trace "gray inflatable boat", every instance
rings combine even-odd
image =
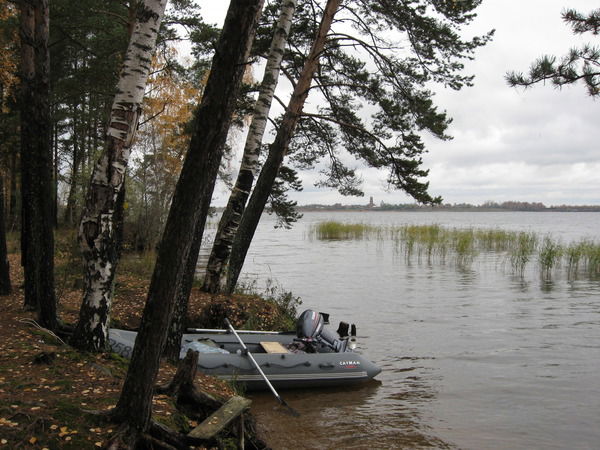
[[[371,379],[382,371],[379,367],[355,351],[355,329],[342,322],[336,333],[326,326],[328,315],[307,310],[298,319],[296,332],[267,332],[238,330],[238,334],[271,383],[277,388],[298,388],[322,386],[345,385],[360,383]],[[253,364],[233,333],[228,330],[193,329],[193,333],[183,335],[181,356],[183,359],[189,348],[200,352],[198,365],[201,372],[226,380],[244,384],[247,390],[261,390],[269,388]],[[112,350],[125,357],[130,358],[137,332],[110,329],[109,340]]]

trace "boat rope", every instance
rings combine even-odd
[[[38,324],[35,320],[27,318],[21,318],[23,319],[19,319],[19,322],[27,324],[35,327],[49,335],[57,340],[63,345],[67,345],[62,339],[49,329],[45,328]]]

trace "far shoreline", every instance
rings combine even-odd
[[[328,205],[317,204],[303,205],[296,206],[297,211],[302,212],[468,212],[472,213],[485,212],[568,212],[600,212],[600,205],[572,205],[548,206],[538,203],[533,204],[529,203],[507,202],[511,205],[503,206],[504,205],[490,206],[489,204],[481,205],[470,205],[466,204],[452,205],[437,205],[433,206],[429,205],[403,204],[394,205],[382,204],[381,206],[369,205],[344,205],[340,204]],[[225,207],[216,207],[215,212],[219,213],[223,211]]]

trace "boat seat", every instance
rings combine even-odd
[[[289,353],[288,349],[287,349],[279,342],[260,341],[260,345],[262,346],[266,353]]]

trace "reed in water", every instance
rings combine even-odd
[[[451,228],[435,224],[427,225],[412,225],[408,224],[400,226],[372,225],[361,223],[344,223],[333,221],[319,222],[311,227],[311,236],[321,240],[357,240],[370,239],[393,242],[396,251],[401,252],[409,259],[415,257],[420,261],[431,262],[435,259],[445,263],[450,255],[454,258],[455,262],[462,265],[470,263],[480,252],[491,252],[504,253],[513,271],[522,275],[528,264],[536,260],[544,277],[549,277],[552,271],[560,267],[565,267],[570,277],[583,274],[595,276],[600,274],[600,244],[589,240],[571,243],[565,246],[560,241],[548,236],[541,238],[535,232],[513,231],[497,229]]]

